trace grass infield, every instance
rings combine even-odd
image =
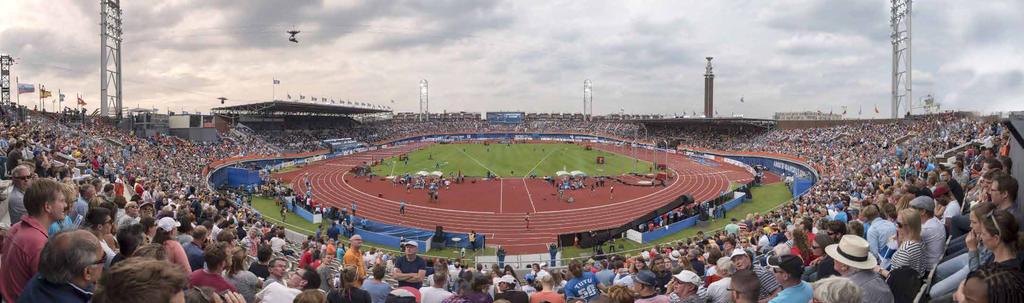
[[[725,218],[711,221],[706,227],[702,228],[692,227],[658,240],[653,243],[642,244],[626,239],[619,239],[611,241],[605,244],[606,248],[609,244],[613,244],[617,247],[621,244],[624,250],[633,250],[642,247],[650,247],[657,244],[673,242],[695,236],[698,231],[711,232],[724,228],[724,226],[730,223],[730,218],[744,219],[748,213],[764,213],[788,201],[792,198],[792,194],[782,181],[753,188],[751,193],[754,198],[727,212]],[[563,250],[563,258],[578,257],[583,253],[590,253],[593,249],[581,249],[574,247],[568,247]]]
[[[554,176],[559,171],[581,171],[590,176],[614,176],[633,172],[648,173],[652,167],[650,162],[638,160],[625,156],[596,149],[588,150],[583,145],[560,143],[542,144],[491,144],[487,145],[479,144],[436,144],[408,153],[408,161],[401,161],[396,157],[386,159],[379,165],[373,167],[373,172],[379,176],[400,176],[406,174],[415,174],[421,171],[431,172],[439,171],[448,176],[454,176],[460,171],[466,176],[483,177],[489,171],[494,175],[509,178],[522,178],[534,174],[539,177]],[[597,164],[596,159],[603,156],[606,164]]]

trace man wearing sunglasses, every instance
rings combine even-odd
[[[802,281],[800,278],[803,272],[803,261],[799,256],[791,255],[783,255],[769,258],[767,267],[774,273],[774,278],[784,289],[768,302],[771,303],[798,303],[809,302],[812,297],[813,291],[809,283]]]
[[[32,169],[24,165],[17,165],[12,172],[12,183],[13,187],[11,192],[8,196],[8,212],[12,226],[21,220],[22,215],[26,213],[24,202],[24,194],[34,178],[32,171]]]
[[[102,274],[106,255],[102,249],[98,238],[88,231],[82,230],[75,230],[58,234],[45,245],[41,253],[38,273],[31,279],[19,298],[19,302],[89,302],[92,296],[92,289]]]

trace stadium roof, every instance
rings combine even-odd
[[[338,115],[336,116],[362,114],[385,113],[392,110],[382,107],[370,105],[365,106],[359,105],[322,103],[318,102],[309,102],[287,101],[276,100],[270,101],[223,107],[212,108],[212,113],[222,115],[247,115],[270,116],[290,115],[329,116]]]

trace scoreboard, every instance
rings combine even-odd
[[[516,124],[523,123],[525,115],[525,112],[486,112],[486,118],[488,123],[511,124]]]

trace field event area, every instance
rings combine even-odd
[[[446,176],[455,176],[460,173],[465,176],[476,177],[496,176],[506,178],[555,176],[561,174],[583,173],[588,176],[614,176],[632,173],[650,173],[653,169],[653,163],[594,148],[588,145],[563,143],[525,143],[517,144],[497,143],[493,144],[477,143],[475,144],[436,144],[388,159],[373,167],[374,174],[380,176],[391,176],[414,175],[420,172],[429,172],[439,171]],[[648,150],[639,149],[630,153],[652,153]],[[603,157],[604,164],[598,164],[598,157]]]

